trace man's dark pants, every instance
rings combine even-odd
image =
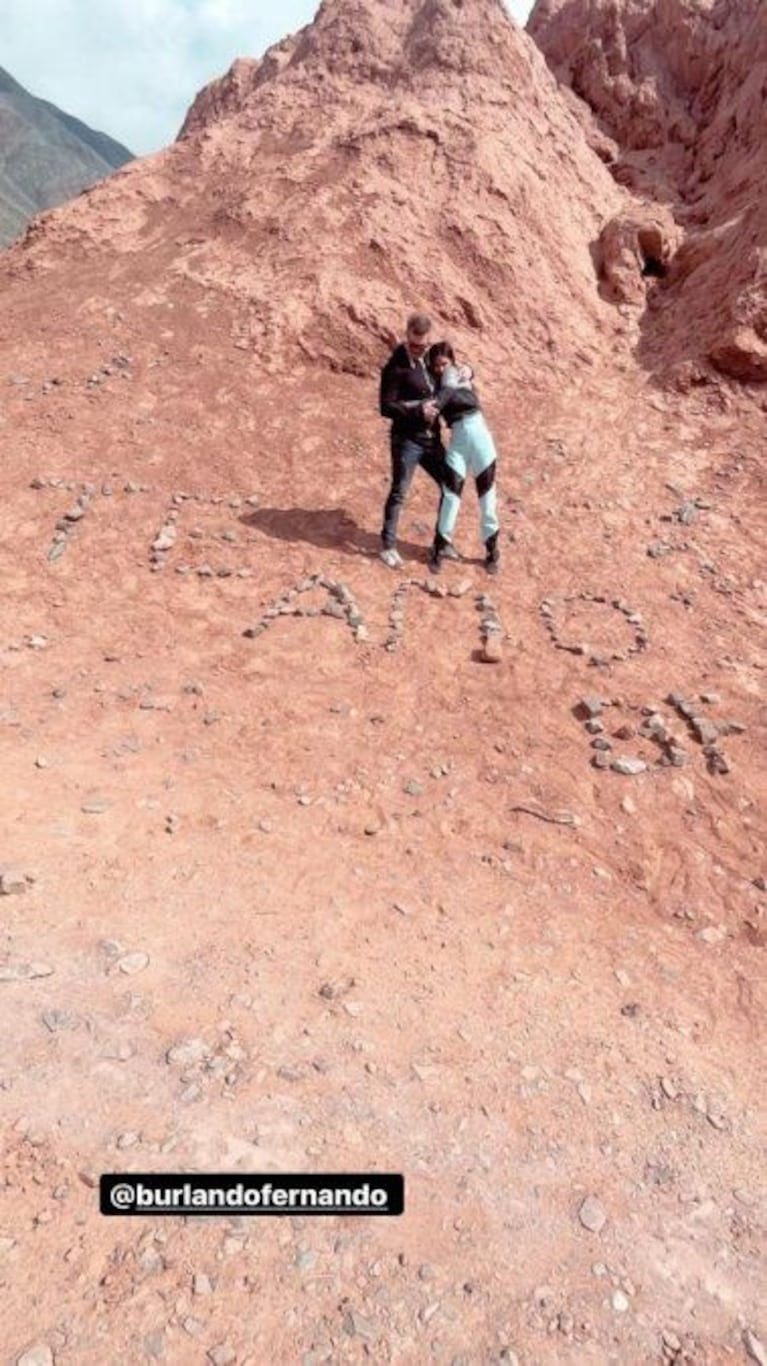
[[[438,485],[441,492],[444,463],[444,448],[438,438],[427,441],[404,438],[392,432],[391,439],[391,455],[392,475],[391,488],[385,505],[382,538],[384,550],[396,546],[398,524],[401,510],[407,497],[416,469],[421,466]]]

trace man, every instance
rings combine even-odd
[[[384,511],[381,559],[391,569],[399,568],[403,562],[396,547],[399,518],[416,469],[420,464],[442,490],[444,451],[437,423],[424,417],[423,405],[434,393],[434,384],[425,362],[430,339],[431,319],[424,314],[414,314],[407,320],[405,341],[396,347],[380,373],[380,414],[391,421],[391,484]],[[449,558],[459,558],[451,546]]]

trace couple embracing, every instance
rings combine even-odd
[[[408,318],[405,341],[396,348],[381,371],[380,413],[391,422],[392,480],[384,511],[381,559],[391,568],[399,568],[403,562],[396,548],[399,517],[417,467],[422,466],[441,488],[436,530],[428,564],[432,572],[439,573],[444,559],[459,559],[452,540],[466,477],[474,476],[480,505],[481,533],[486,552],[485,566],[492,575],[499,570],[499,527],[496,510],[496,451],[475,391],[470,367],[456,365],[452,346],[445,340],[430,345],[431,321],[426,315],[415,314]],[[440,416],[450,429],[450,444],[445,452],[439,428]]]

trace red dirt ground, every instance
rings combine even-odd
[[[365,376],[333,372],[317,361],[273,375],[222,287],[166,276],[165,246],[131,246],[128,198],[115,263],[58,231],[89,219],[82,203],[4,258],[0,362],[0,755],[4,790],[1,869],[15,869],[26,889],[0,896],[0,1276],[3,1360],[28,1366],[245,1363],[689,1363],[765,1360],[764,1011],[765,954],[763,420],[758,393],[711,381],[681,396],[636,357],[646,317],[592,297],[583,356],[564,362],[581,323],[569,320],[559,361],[536,359],[535,262],[519,284],[520,331],[509,334],[457,331],[477,370],[499,451],[504,568],[497,582],[483,573],[474,496],[468,490],[456,537],[465,563],[445,567],[437,594],[423,591],[435,498],[423,477],[402,517],[404,577],[413,579],[398,650],[387,650],[395,575],[376,558],[389,455],[375,393],[385,342],[365,333]],[[98,1173],[113,1171],[367,1171],[404,1172],[407,1210],[400,1219],[108,1219],[98,1214]],[[333,615],[279,616],[255,639],[243,634],[296,583],[316,573],[349,588],[365,621],[367,641]],[[637,777],[598,769],[578,703],[597,695],[614,754],[647,762]],[[700,742],[666,699],[678,692],[720,727],[727,772],[713,772]],[[644,709],[661,711],[686,754],[684,767],[662,765],[660,745],[637,735]],[[503,625],[502,662],[481,663],[479,594],[490,592]],[[94,489],[59,558],[49,559],[57,524],[88,484]],[[203,1040],[207,1055],[186,1069],[166,1057],[181,1040]],[[153,570],[152,542],[177,512],[175,543]],[[598,1232],[578,1217],[586,1196],[599,1202]],[[588,258],[585,217],[572,240]],[[327,606],[320,588],[294,601]]]

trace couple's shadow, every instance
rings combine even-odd
[[[381,552],[381,537],[360,528],[353,517],[340,508],[317,509],[260,507],[242,514],[240,521],[244,524],[272,538],[292,543],[305,542],[322,549],[328,549],[349,555],[371,557]],[[400,539],[398,546],[409,558],[427,560],[429,547]]]

